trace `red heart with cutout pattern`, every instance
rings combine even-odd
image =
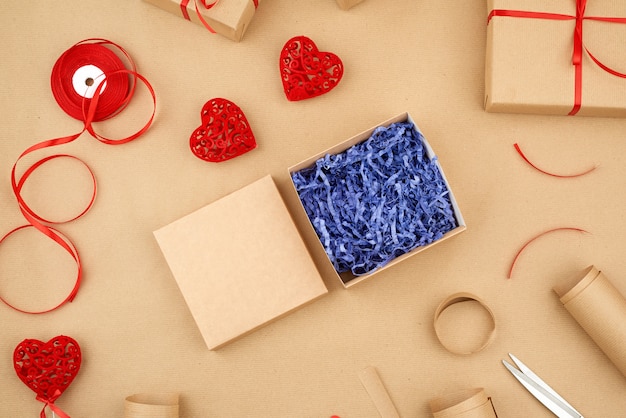
[[[72,338],[65,336],[58,336],[45,343],[35,339],[25,339],[15,348],[13,357],[14,367],[19,379],[37,394],[37,400],[53,403],[67,388],[72,382],[80,369],[82,356],[78,343]]]
[[[287,41],[280,54],[280,70],[284,91],[289,101],[297,101],[315,97],[326,93],[335,88],[343,76],[343,63],[338,56],[330,52],[320,52],[312,40],[304,36],[298,36]]]
[[[228,160],[248,152],[256,147],[256,141],[250,126],[242,110],[235,104],[227,99],[215,98],[208,101],[203,107],[201,113],[202,125],[193,132],[190,138],[190,147],[194,155],[203,160],[213,162],[220,162]]]

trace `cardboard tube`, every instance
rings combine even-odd
[[[478,297],[470,293],[464,292],[460,292],[452,295],[442,301],[435,311],[434,319],[434,323],[433,323],[436,335],[442,345],[451,353],[459,355],[469,355],[480,351],[487,347],[492,342],[495,337],[496,329],[495,317],[492,310],[488,307],[484,301]],[[488,314],[490,318],[490,327],[483,341],[479,346],[472,348],[465,348],[461,349],[455,348],[450,344],[446,340],[443,336],[442,329],[439,319],[443,312],[452,305],[468,301],[471,302],[477,302]]]
[[[430,402],[430,407],[434,418],[497,418],[497,414],[489,397],[485,393],[483,388],[476,388],[448,394],[441,397],[434,399]]]
[[[125,407],[124,418],[179,418],[179,395],[174,393],[142,393],[129,396],[125,400]]]
[[[626,317],[626,299],[608,280],[605,275],[592,265],[580,274],[559,285],[555,286],[553,290],[556,292],[564,306],[571,315],[599,347],[621,372],[625,377],[626,375]]]

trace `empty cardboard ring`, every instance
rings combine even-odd
[[[129,396],[125,399],[124,418],[179,418],[179,395],[176,393],[140,393]]]
[[[485,393],[483,388],[466,389],[459,392],[445,394],[444,396],[431,400],[430,407],[434,418],[461,418],[465,417],[484,418],[497,418],[497,414],[490,398]]]
[[[450,296],[440,303],[436,310],[434,317],[434,326],[435,332],[439,341],[445,349],[454,354],[461,355],[468,355],[476,353],[484,349],[492,342],[495,337],[496,329],[496,324],[495,317],[491,309],[478,297],[470,293],[460,292]],[[466,302],[471,301],[477,302],[489,314],[491,322],[491,328],[481,345],[473,349],[466,350],[454,348],[444,341],[446,340],[442,334],[440,321],[439,320],[443,312],[449,307],[458,303]]]

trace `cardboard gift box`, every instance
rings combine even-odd
[[[362,2],[364,0],[337,0],[337,3],[342,10],[347,10],[358,4]]]
[[[215,350],[280,318],[327,294],[327,289],[272,178],[268,175],[155,231],[154,236],[202,336],[208,348]],[[435,241],[396,258],[383,267],[367,275],[337,274],[344,286],[348,287],[367,278],[464,230],[465,224],[455,199],[433,151],[427,141],[423,139],[424,150],[429,160],[434,160],[449,193],[457,226]],[[376,127],[390,125],[396,122],[414,122],[407,113],[403,113],[301,163],[288,169],[290,174],[308,166],[327,153],[339,153],[369,138]],[[294,187],[291,192],[298,194]]]
[[[154,235],[208,348],[214,350],[287,314],[327,293],[326,288],[271,177],[267,176],[155,231]]]
[[[255,14],[257,7],[261,0],[219,0],[214,3],[209,3],[209,8],[205,7],[203,3],[199,0],[143,0],[168,12],[200,25],[208,25],[212,31],[237,42],[241,41],[247,29]],[[197,15],[200,13],[201,17]]]
[[[546,0],[488,0],[484,107],[489,112],[520,113],[614,117],[626,117],[626,56],[622,44],[626,36],[626,1]]]
[[[428,159],[435,164],[445,183],[456,223],[456,227],[448,231],[440,238],[426,245],[418,246],[410,251],[396,257],[381,267],[367,273],[357,275],[350,271],[338,272],[335,268],[330,258],[327,258],[328,263],[332,265],[337,277],[346,288],[363,281],[413,256],[422,251],[424,251],[441,242],[465,230],[466,225],[459,207],[446,178],[438,159],[426,138],[422,137],[422,142]],[[293,174],[310,167],[314,166],[317,160],[328,155],[333,155],[342,153],[350,148],[367,140],[378,127],[388,127],[393,124],[399,122],[408,122],[414,125],[416,130],[421,133],[419,129],[411,117],[408,113],[403,113],[371,128],[335,146],[321,152],[293,166],[288,169],[290,177],[292,177],[292,185],[298,194],[297,188],[293,181]],[[309,218],[308,226],[315,230],[312,220]],[[316,244],[324,248],[320,238]],[[303,206],[299,207],[306,212]]]

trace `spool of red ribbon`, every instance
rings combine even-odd
[[[70,116],[79,120],[85,120],[87,110],[97,88],[102,84],[98,106],[93,117],[93,121],[99,121],[111,116],[122,107],[123,103],[127,102],[130,85],[128,75],[123,73],[126,68],[121,59],[110,49],[100,43],[82,43],[76,45],[64,52],[54,65],[51,76],[51,86],[52,92],[59,106]],[[116,74],[111,76],[105,78],[105,74]]]
[[[41,158],[18,174],[18,165],[23,158],[32,153],[74,141],[86,131],[93,137],[106,144],[122,144],[134,140],[146,132],[152,123],[156,110],[156,99],[154,91],[147,79],[137,72],[131,57],[121,46],[104,39],[87,39],[74,45],[62,54],[53,66],[51,77],[51,89],[57,103],[68,115],[83,122],[83,129],[78,133],[37,143],[24,151],[18,158],[11,171],[11,185],[20,210],[28,223],[13,229],[0,238],[0,245],[13,234],[26,228],[33,227],[63,248],[72,258],[77,266],[77,275],[74,287],[65,299],[51,308],[34,311],[16,307],[0,295],[0,300],[12,308],[24,313],[44,313],[56,309],[76,296],[82,277],[82,267],[76,248],[69,238],[49,225],[70,222],[48,220],[34,212],[22,196],[22,187],[36,169],[46,162],[61,157],[80,159],[66,154],[55,154]],[[106,138],[95,131],[93,123],[113,117],[126,108],[134,94],[138,80],[142,82],[150,93],[153,103],[153,110],[147,122],[138,131],[126,137],[118,139]],[[69,220],[78,219],[89,210],[95,198],[96,190],[95,176],[89,167],[83,162],[91,174],[93,181],[93,192],[89,204],[81,213]]]

